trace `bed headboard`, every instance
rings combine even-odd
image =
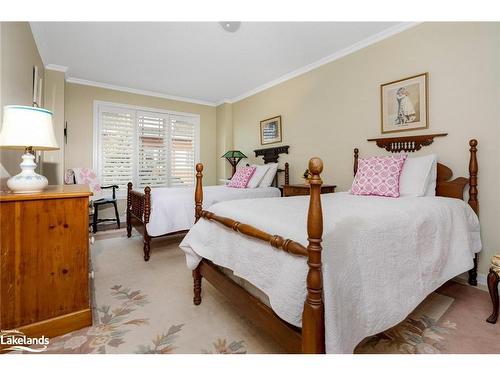
[[[274,147],[255,150],[254,151],[256,157],[263,156],[264,162],[265,164],[270,163],[277,163],[279,158],[280,154],[284,153],[288,154],[289,145],[284,146],[278,146]],[[285,176],[285,185],[289,185],[289,164],[285,163],[284,169],[279,168],[274,178],[272,186],[278,187],[278,177],[280,173],[284,172]]]
[[[477,214],[479,209],[477,182],[478,167],[477,156],[477,140],[471,139],[469,142],[469,177],[459,177],[451,180],[453,173],[451,169],[442,163],[437,163],[437,172],[436,195],[439,196],[464,199],[464,189],[469,184],[469,198],[468,203]],[[434,134],[413,136],[369,139],[367,140],[376,142],[377,146],[383,148],[392,153],[407,152],[415,152],[433,143],[435,137],[447,136],[447,132],[446,133]],[[355,147],[354,152],[354,174],[356,174],[358,165],[359,150]]]

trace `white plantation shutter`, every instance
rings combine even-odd
[[[115,184],[119,186],[118,197],[126,197],[127,183],[131,181],[136,188],[151,187],[184,186],[193,186],[195,182],[195,165],[199,158],[199,116],[195,115],[170,113],[165,111],[154,111],[137,109],[133,107],[100,103],[96,102],[95,107],[96,119],[94,137],[94,167],[97,171],[102,184],[109,185]]]
[[[152,113],[139,113],[137,117],[138,121],[138,125],[137,129],[138,133],[138,172],[138,186],[143,187],[147,186],[156,187],[168,186],[168,165],[169,161],[168,148],[169,139],[168,128],[168,116],[165,116]]]
[[[196,156],[196,130],[192,119],[186,116],[170,115],[171,145],[170,180],[170,186],[193,186],[195,182],[195,176],[194,172]]]
[[[100,112],[100,170],[99,172],[101,184],[106,186],[115,184],[119,186],[120,190],[126,190],[127,183],[132,180],[134,163],[134,151],[135,117],[132,112],[124,111],[107,111],[105,110]]]

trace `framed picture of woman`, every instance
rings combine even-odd
[[[428,128],[428,100],[427,96],[428,90],[428,73],[424,73],[418,75],[387,83],[381,85],[381,133],[388,133],[412,130],[424,129]]]

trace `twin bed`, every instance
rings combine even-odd
[[[437,163],[436,197],[402,197],[398,199],[368,196],[356,196],[346,193],[320,195],[322,162],[317,157],[310,160],[309,169],[312,174],[310,197],[269,198],[220,202],[203,211],[202,164],[196,166],[195,212],[196,222],[179,246],[186,254],[187,264],[193,271],[195,305],[201,304],[201,280],[205,278],[232,301],[242,314],[261,326],[289,352],[316,353],[352,353],[356,345],[365,337],[385,330],[399,323],[430,293],[447,281],[469,270],[469,283],[475,286],[477,273],[477,254],[481,249],[478,217],[476,140],[470,140],[469,178],[461,177],[451,180],[452,172],[447,166]],[[391,152],[414,151],[433,142],[431,136],[386,138],[376,143]],[[464,188],[469,185],[468,204],[463,201]],[[358,152],[356,148],[354,168],[356,173]]]
[[[193,202],[194,188],[185,187],[171,188],[155,188],[145,187],[143,192],[134,190],[131,182],[128,183],[126,216],[127,224],[127,236],[131,238],[132,226],[143,235],[143,255],[146,262],[150,259],[150,245],[153,238],[186,233],[193,225],[195,221],[193,213]],[[209,206],[222,201],[254,198],[279,197],[281,193],[278,187],[278,177],[283,172],[285,184],[289,182],[289,166],[286,162],[283,170],[278,168],[271,186],[252,188],[233,188],[221,185],[205,187],[205,205]],[[263,156],[264,164],[277,163],[281,153],[288,153],[288,146],[279,146],[271,148],[254,150],[256,156]]]

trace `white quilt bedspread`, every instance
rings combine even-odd
[[[151,191],[151,213],[149,222],[147,225],[148,234],[152,236],[158,236],[173,232],[190,229],[194,223],[194,188],[178,187],[180,188],[153,188]],[[222,185],[217,186],[207,186],[203,188],[204,196],[203,207],[209,207],[218,202],[229,200],[270,197],[280,197],[280,192],[278,188],[271,187],[246,189],[232,188]]]
[[[390,198],[355,196],[346,193],[322,194],[324,223],[322,259],[324,280],[326,346],[327,353],[352,353],[355,347],[363,338],[383,331],[401,322],[429,294],[445,282],[473,267],[473,254],[481,249],[478,217],[464,201],[439,197],[418,197]],[[307,259],[284,253],[263,242],[234,232],[218,223],[200,220],[189,232],[179,246],[185,251],[188,268],[194,269],[202,257],[233,270],[234,274],[245,279],[267,294],[272,308],[283,320],[301,327],[301,316],[306,295]],[[219,203],[209,208],[212,212],[252,225],[269,233],[283,236],[307,245],[306,223],[309,197],[290,197],[278,199],[253,199]]]

